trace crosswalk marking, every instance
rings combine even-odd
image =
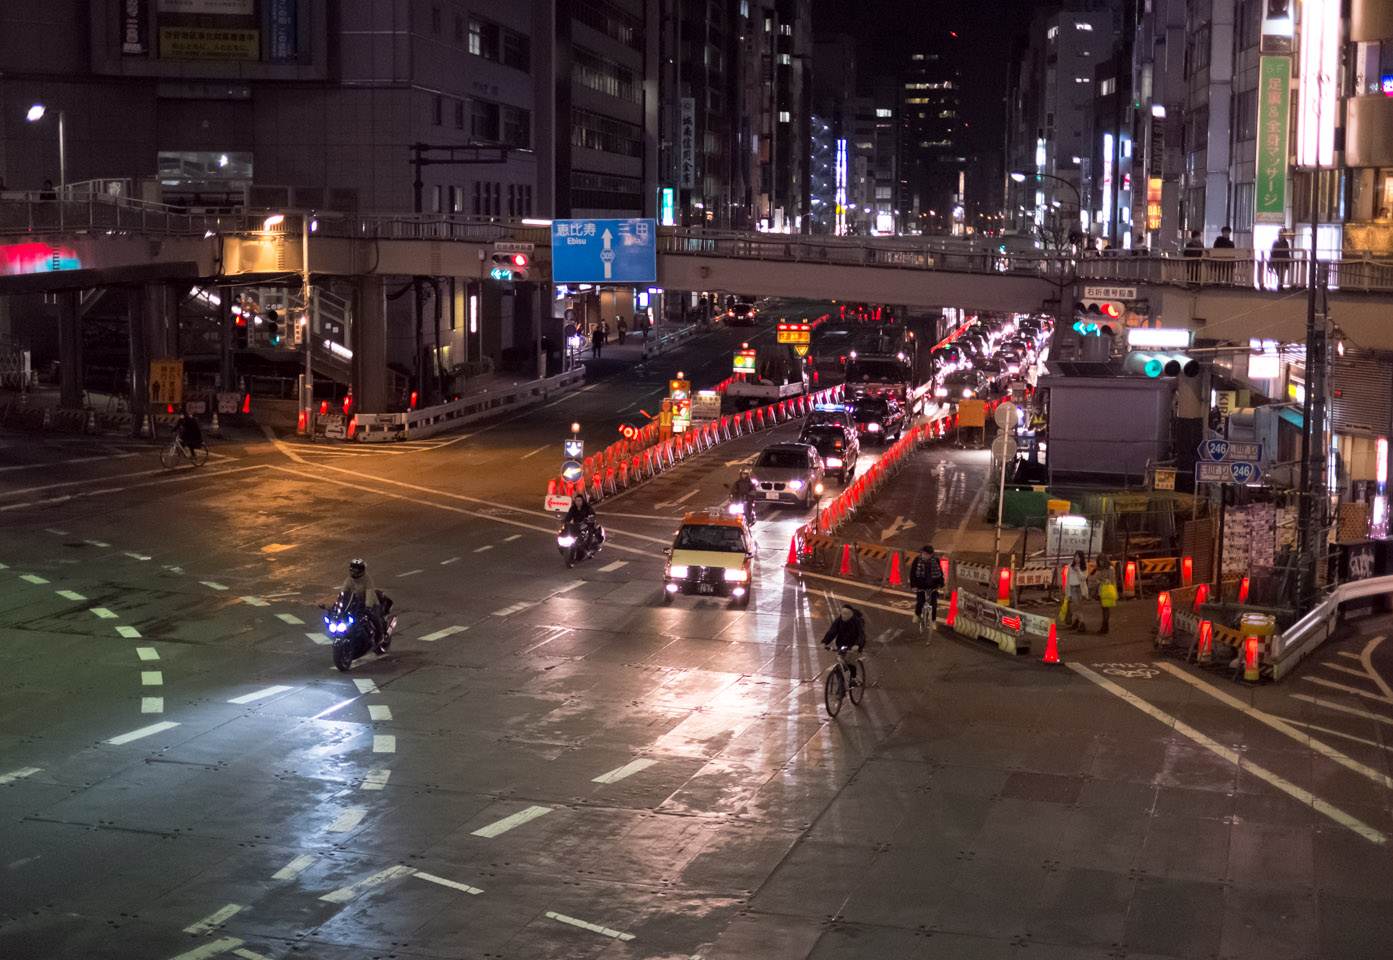
[[[546,814],[551,812],[551,808],[543,806],[532,805],[519,812],[473,831],[471,835],[487,838],[492,838]]]
[[[369,705],[368,709],[370,719],[374,721],[390,721],[392,718],[390,707],[386,705]]]
[[[368,773],[360,789],[369,790],[383,790],[390,776],[391,771],[387,769],[377,769]]]
[[[403,866],[393,866],[373,874],[350,885],[321,896],[319,899],[327,902],[344,903],[349,901],[366,891],[396,878],[409,876],[415,872],[414,868]]]
[[[359,824],[366,816],[367,808],[351,808],[346,810],[327,827],[330,832],[346,832],[351,830]]]
[[[164,698],[160,697],[146,697],[141,699],[141,710],[142,714],[159,714],[163,713]]]
[[[330,638],[323,632],[308,632],[304,635],[318,645],[326,645],[331,642]]]
[[[373,740],[373,753],[396,753],[396,737],[393,735],[374,735]]]
[[[143,661],[151,661],[160,659],[157,650],[152,647],[137,647],[136,650],[139,659]]]
[[[143,686],[163,686],[162,671],[141,671],[141,682]]]
[[[465,626],[450,626],[421,637],[421,641],[432,642],[462,632],[469,628]]]
[[[370,679],[355,678],[353,682],[357,688],[360,694],[368,694],[378,692],[378,688],[375,682]]]

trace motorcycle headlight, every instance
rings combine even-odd
[[[557,541],[558,545],[564,547],[569,547],[575,544],[576,538],[573,536],[567,535],[558,536]]]
[[[672,578],[679,579],[685,579],[688,575],[688,565],[669,565],[667,571],[667,575]]]
[[[835,457],[830,457],[825,460],[827,467],[838,468],[843,467],[843,460]]]
[[[868,432],[879,432],[881,429],[881,425],[876,422],[870,422],[867,427]]]
[[[746,582],[749,578],[749,572],[743,568],[735,569],[728,568],[724,570],[724,579],[729,582]]]
[[[800,479],[794,479],[788,482],[789,488],[795,491],[801,490],[804,486],[804,482]]]

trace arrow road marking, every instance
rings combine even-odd
[[[882,543],[900,532],[916,527],[916,523],[902,516],[896,516],[895,520],[886,528],[881,531],[881,537]]]
[[[654,505],[656,510],[664,507],[680,505],[700,491],[699,488],[694,488],[682,497],[672,501],[661,502]]]

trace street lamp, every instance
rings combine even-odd
[[[1022,183],[1029,177],[1056,181],[1069,187],[1074,194],[1076,201],[1076,206],[1081,212],[1083,208],[1080,191],[1073,183],[1064,178],[1053,175],[1035,172],[1012,171],[1010,175],[1011,179],[1018,183]]]
[[[64,112],[60,109],[57,113],[57,124],[59,159],[59,186],[60,192],[66,184],[66,152],[65,141]],[[30,122],[35,122],[43,118],[47,108],[42,104],[35,104],[29,108],[25,119]]]

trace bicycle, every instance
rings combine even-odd
[[[169,443],[161,448],[160,457],[161,464],[167,469],[172,469],[186,458],[195,467],[200,467],[208,460],[209,452],[206,446],[190,448],[185,445],[180,437],[176,434]]]
[[[928,640],[936,629],[936,619],[931,616],[935,604],[931,604],[927,596],[923,602],[920,614],[914,618],[920,638]]]
[[[826,708],[829,716],[835,718],[840,711],[843,700],[849,696],[853,705],[860,706],[866,685],[867,670],[865,658],[858,656],[855,665],[857,669],[853,677],[850,671],[851,664],[846,659],[846,648],[838,648],[836,652],[836,662],[829,670],[825,683],[824,695]]]

